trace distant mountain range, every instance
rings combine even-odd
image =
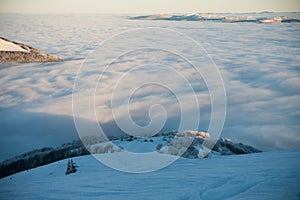
[[[180,21],[206,21],[225,22],[230,23],[245,22],[266,23],[285,23],[300,22],[300,18],[298,17],[284,16],[278,16],[273,14],[272,12],[272,16],[265,16],[262,14],[270,14],[269,12],[265,12],[263,13],[254,13],[254,15],[246,15],[228,14],[224,15],[220,14],[201,14],[196,13],[188,14],[180,14],[176,15],[170,14],[161,14],[147,15],[131,17],[130,19],[137,20],[159,20]]]

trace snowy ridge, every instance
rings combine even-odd
[[[129,19],[140,20],[161,20],[182,21],[207,21],[228,22],[246,22],[265,23],[283,23],[300,22],[300,17],[280,16],[265,17],[259,16],[250,16],[230,15],[208,14],[200,14],[196,13],[196,14],[192,13],[194,14],[173,15],[164,14],[160,14],[141,16],[132,17]]]
[[[213,155],[224,155],[245,154],[262,152],[248,145],[232,143],[230,139],[223,139],[215,140],[211,139],[209,134],[204,132],[190,131],[184,131],[182,132],[178,132],[160,133],[150,138],[138,138],[133,136],[120,138],[116,138],[111,141],[105,141],[94,137],[84,138],[83,143],[80,141],[75,141],[71,143],[67,143],[57,148],[46,147],[41,149],[32,151],[10,159],[6,160],[0,164],[0,178],[26,170],[47,164],[67,158],[81,156],[89,154],[100,154],[121,153],[125,151],[138,153],[147,152],[155,152],[161,154],[167,154],[175,156],[179,156],[192,159],[209,157]]]
[[[56,56],[48,54],[44,54],[39,50],[28,45],[14,41],[10,40],[6,38],[0,37],[0,63],[12,63],[17,62],[17,63],[38,62],[56,62],[60,60],[60,58]]]
[[[17,44],[10,42],[6,40],[4,39],[6,38],[0,38],[0,51],[15,51],[28,52],[31,50],[29,49],[24,49],[26,48],[25,46],[21,46]]]

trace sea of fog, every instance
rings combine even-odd
[[[194,130],[195,111],[200,113],[199,131],[207,131],[211,117],[211,97],[205,79],[197,75],[190,64],[180,55],[180,51],[191,59],[203,64],[204,70],[209,70],[213,62],[221,75],[226,97],[226,117],[220,137],[228,137],[234,141],[247,143],[263,150],[300,148],[300,64],[300,23],[261,24],[257,23],[229,23],[206,21],[170,21],[130,20],[131,16],[87,15],[39,15],[1,14],[0,27],[2,37],[27,44],[47,53],[57,55],[63,59],[61,62],[53,63],[7,64],[0,66],[0,127],[1,141],[0,160],[37,148],[48,146],[56,146],[78,138],[73,118],[72,105],[73,88],[77,73],[81,66],[80,77],[83,84],[82,90],[92,90],[104,69],[104,63],[110,63],[110,68],[96,88],[95,109],[96,119],[85,117],[85,113],[89,114],[89,110],[81,107],[78,111],[87,127],[85,132],[93,132],[92,125],[98,122],[108,135],[117,135],[122,133],[113,119],[117,117],[123,126],[128,121],[121,121],[127,117],[124,113],[128,110],[133,121],[139,126],[146,126],[155,119],[164,122],[163,131],[176,130],[180,124],[182,111],[185,115],[185,121]],[[115,112],[111,113],[110,95],[113,85],[119,83],[114,102]],[[77,101],[82,103],[91,101],[90,96],[77,96]],[[192,85],[193,93],[186,88],[182,75]],[[275,13],[279,16],[285,15],[299,17],[299,13]],[[143,28],[152,27],[153,38],[149,37],[149,32],[145,33]],[[126,33],[124,38],[111,39],[121,32]],[[194,107],[193,100],[195,93],[199,105]],[[191,39],[189,42],[179,37],[178,33]],[[197,48],[191,40],[202,46],[201,53]],[[174,87],[176,94],[163,85]],[[118,55],[124,49],[129,50],[126,54]],[[126,31],[135,30],[127,38]],[[154,84],[142,84],[146,79]],[[150,43],[158,48],[147,48]],[[124,100],[126,95],[130,97],[129,101]],[[135,44],[129,40],[136,38]],[[176,99],[177,93],[182,99]],[[210,84],[215,82],[210,77]],[[180,49],[179,53],[173,52]]]

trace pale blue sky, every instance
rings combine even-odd
[[[300,11],[300,0],[0,0],[0,12],[19,13],[109,13],[114,14],[137,13],[180,13],[203,12],[249,12],[272,11],[278,12],[283,11]]]

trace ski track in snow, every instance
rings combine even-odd
[[[298,189],[300,185],[300,163],[299,161],[300,151],[288,151],[286,150],[244,155],[214,157],[207,159],[180,159],[171,165],[165,168],[155,172],[140,174],[133,174],[116,171],[105,166],[100,163],[91,156],[85,156],[73,158],[79,168],[76,174],[64,175],[67,165],[67,160],[59,161],[51,164],[26,171],[1,179],[0,180],[0,199],[40,199],[58,199],[62,200],[74,198],[79,199],[156,199],[184,200],[201,199],[207,200],[230,199],[299,199],[300,193]],[[109,154],[105,154],[101,156],[109,156]]]

